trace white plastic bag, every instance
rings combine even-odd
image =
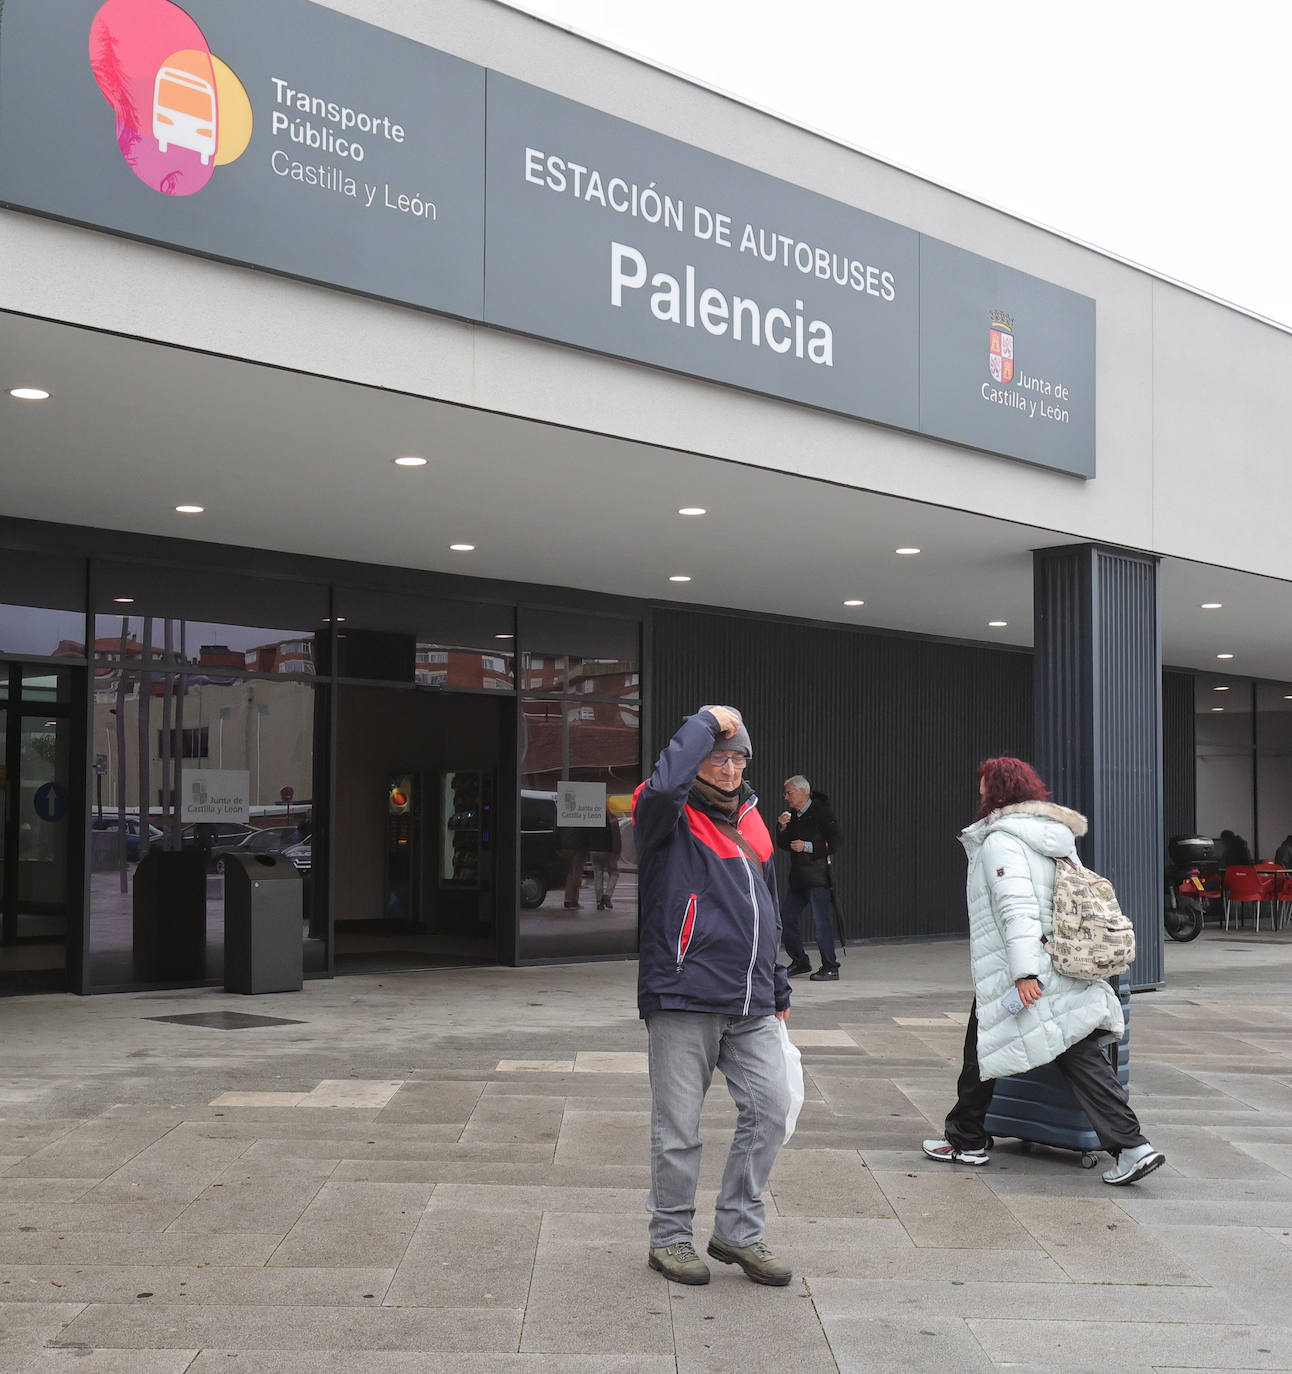
[[[777,1022],[783,1055],[785,1073],[789,1097],[789,1106],[787,1114],[784,1141],[788,1142],[795,1131],[798,1117],[804,1098],[804,1084],[800,1052],[790,1039],[785,1020],[777,1017]]]

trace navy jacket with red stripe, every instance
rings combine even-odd
[[[691,796],[692,784],[706,756],[722,743],[717,722],[709,712],[688,717],[659,758],[653,775],[634,795],[633,819],[638,868],[641,927],[638,997],[640,1015],[663,1009],[766,1016],[790,1006],[789,982],[784,968],[777,965],[781,927],[772,859],[773,844],[749,784],[742,784],[736,827],[758,860],[750,860],[727,828],[714,822],[724,817]]]

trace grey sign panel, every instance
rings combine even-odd
[[[918,286],[916,233],[888,221],[491,71],[488,76],[488,148],[485,322],[836,411],[913,429],[917,423]]]
[[[484,69],[302,0],[106,0],[4,0],[0,13],[0,203],[464,317],[479,318],[483,304]]]
[[[1095,302],[1087,297],[930,238],[921,235],[920,388],[919,430],[926,434],[1085,477],[1095,475]]]

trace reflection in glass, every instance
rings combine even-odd
[[[238,672],[292,676],[313,676],[315,672],[314,635],[313,630],[267,628],[219,623],[100,614],[96,618],[95,663],[156,664],[163,667],[180,667],[226,673]]]
[[[521,773],[520,956],[525,959],[632,953],[636,949],[637,893],[635,853],[630,830],[632,795],[641,778],[640,715],[635,674],[630,684],[621,661],[528,656],[524,670],[527,681],[539,680],[547,691],[560,684],[552,696],[526,696],[521,703]],[[569,783],[591,783],[604,790],[604,807],[592,824],[563,824],[562,795]],[[635,695],[602,701],[584,694],[583,683],[613,684]]]
[[[63,611],[0,603],[0,653],[38,657],[83,658],[84,654],[85,617],[82,611]]]
[[[105,665],[96,670],[90,751],[100,765],[90,806],[91,874],[89,964],[91,985],[114,987],[161,981],[219,981],[223,973],[224,875],[226,855],[246,844],[249,852],[284,852],[309,839],[314,775],[314,690],[311,684],[284,677],[251,679],[202,673],[184,674]],[[221,782],[249,801],[245,811],[221,820],[189,822],[180,802],[194,771],[225,773]],[[176,896],[162,891],[162,908],[173,902],[174,918],[150,922],[140,916],[140,866],[160,864],[175,872]],[[307,919],[313,910],[308,858],[297,865],[305,883],[304,908]],[[321,967],[320,956],[303,930],[307,967]],[[192,884],[197,891],[196,910],[186,904]],[[165,887],[171,876],[145,874]]]

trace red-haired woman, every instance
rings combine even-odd
[[[1056,859],[1076,858],[1075,840],[1087,832],[1085,817],[1051,802],[1045,785],[1027,762],[1006,756],[985,761],[978,769],[981,804],[976,820],[960,834],[969,859],[967,884],[971,967],[976,999],[968,1023],[956,1104],[946,1118],[944,1138],[923,1141],[924,1154],[934,1160],[975,1165],[987,1164],[985,1119],[994,1093],[994,1079],[1056,1062],[1115,1165],[1102,1176],[1112,1185],[1133,1183],[1161,1165],[1165,1157],[1148,1143],[1100,1046],[1120,1040],[1125,1024],[1118,996],[1108,982],[1073,980],[1053,970],[1043,941],[1049,935]],[[1023,1005],[1012,1015],[1006,999]]]

